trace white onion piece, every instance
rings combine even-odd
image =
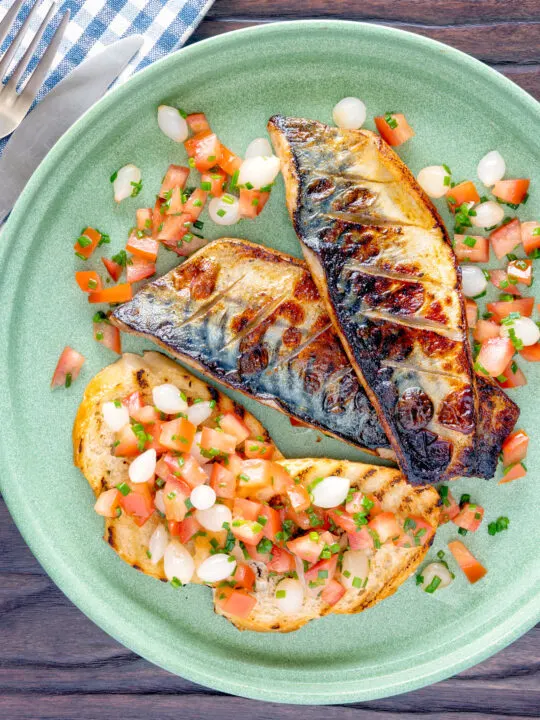
[[[163,490],[158,490],[155,495],[154,500],[154,505],[159,512],[165,515],[166,510],[164,500],[164,494]]]
[[[178,109],[170,106],[162,105],[158,107],[157,119],[160,130],[168,137],[174,141],[180,143],[188,139],[189,129],[186,120],[183,118]]]
[[[117,432],[122,429],[125,425],[129,423],[129,413],[126,407],[123,406],[117,407],[114,402],[105,402],[102,407],[102,413],[104,422],[112,431]]]
[[[197,576],[204,582],[212,583],[224,580],[232,574],[236,568],[237,564],[233,556],[223,553],[218,553],[205,559],[197,569]]]
[[[176,414],[182,412],[186,412],[188,408],[188,404],[182,397],[178,388],[175,385],[168,383],[153,387],[152,394],[154,404],[157,409],[166,414]]]
[[[483,293],[487,286],[487,281],[480,267],[465,264],[461,265],[462,281],[462,289],[465,296],[471,298],[475,297]]]
[[[152,564],[157,564],[163,557],[167,546],[169,542],[169,535],[164,525],[160,523],[156,528],[152,534],[149,541],[149,551]]]
[[[426,566],[419,574],[423,577],[423,581],[420,587],[425,591],[435,577],[439,577],[441,581],[437,589],[441,589],[450,585],[453,579],[451,574],[447,567],[443,564],[438,562],[434,562]]]
[[[188,420],[196,426],[201,424],[211,416],[213,409],[210,401],[205,401],[196,403],[188,407],[187,412]]]
[[[237,198],[229,194],[225,193],[220,197],[213,198],[209,203],[208,210],[210,217],[216,224],[224,226],[233,225],[237,223],[239,219],[239,202]]]
[[[164,569],[166,577],[171,582],[175,577],[183,584],[188,584],[194,575],[195,567],[193,558],[185,547],[177,540],[171,540],[167,546],[164,555]]]
[[[223,529],[223,525],[226,521],[229,525],[232,521],[232,514],[230,509],[226,505],[220,504],[216,504],[206,510],[196,510],[195,515],[198,522],[207,530],[213,532],[217,532]]]
[[[264,187],[271,185],[280,171],[280,160],[274,155],[264,156],[250,157],[243,162],[240,168],[238,180],[238,185],[243,186],[248,184],[258,190]]]
[[[198,510],[207,510],[211,508],[215,505],[216,497],[215,491],[209,485],[202,484],[192,489],[190,496],[190,500],[193,506]]]
[[[364,551],[357,550],[349,550],[343,554],[341,583],[348,589],[360,590],[363,586],[365,581],[368,576],[369,568],[368,558]]]
[[[194,441],[190,450],[190,454],[200,465],[204,465],[209,463],[212,461],[208,458],[203,456],[200,451],[200,445],[202,433],[201,432],[197,432],[194,437]]]
[[[535,345],[540,339],[540,329],[532,319],[527,317],[522,317],[514,319],[511,324],[501,326],[500,331],[500,335],[503,337],[509,337],[511,328],[514,332],[516,338],[522,342],[524,346],[528,346]]]
[[[156,451],[153,449],[149,449],[134,459],[129,467],[129,477],[131,481],[136,484],[147,482],[153,478],[155,473],[157,458]]]
[[[273,153],[272,147],[269,141],[265,138],[257,138],[248,145],[245,153],[244,158],[247,159],[255,157],[266,156],[271,156]]]
[[[420,185],[429,197],[434,198],[439,198],[444,196],[450,188],[450,185],[445,185],[445,178],[450,176],[443,166],[429,166],[424,168],[418,173],[417,180]]]
[[[293,614],[297,612],[301,609],[304,602],[304,588],[302,584],[299,580],[291,578],[285,578],[276,585],[275,596],[275,603],[282,613],[289,614]]]
[[[333,108],[333,120],[338,127],[345,129],[359,129],[365,122],[367,113],[365,104],[359,99],[355,97],[346,97],[339,101]]]
[[[474,210],[477,214],[469,217],[473,226],[481,228],[489,228],[499,224],[504,218],[505,212],[502,206],[498,203],[494,201],[486,201],[475,206]]]
[[[116,512],[112,509],[116,504],[118,495],[118,491],[115,487],[100,494],[94,506],[95,513],[105,517],[116,517]]]
[[[504,159],[498,151],[490,151],[478,162],[477,173],[478,177],[485,186],[490,187],[503,178],[506,171],[506,167]]]
[[[342,504],[346,498],[350,488],[350,479],[337,476],[329,476],[316,484],[311,491],[313,498],[313,505],[323,508],[333,508]]]
[[[114,200],[118,203],[127,198],[131,197],[136,185],[141,182],[141,170],[132,164],[128,164],[117,171],[115,180],[113,182]]]

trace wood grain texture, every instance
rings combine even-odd
[[[238,720],[256,717],[260,720],[295,720],[300,713],[304,720],[410,720],[422,717],[431,720],[478,720],[540,718],[540,626],[485,662],[449,680],[401,696],[347,706],[320,707],[265,704],[224,695],[191,683],[153,666],[114,641],[77,610],[52,583],[28,550],[0,498],[0,699],[0,720],[91,720],[112,717],[146,720]],[[480,58],[519,84],[540,99],[540,0],[361,0],[304,0],[303,4],[284,0],[218,0],[192,38],[192,42],[231,30],[273,20],[324,17],[380,22],[438,39]]]

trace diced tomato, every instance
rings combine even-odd
[[[458,541],[453,541],[448,543],[448,547],[460,567],[466,576],[470,583],[474,583],[481,579],[487,572],[486,568],[480,563],[462,542]]]
[[[222,170],[213,169],[206,173],[202,173],[201,180],[201,189],[209,193],[214,197],[221,197],[227,176]]]
[[[145,231],[151,231],[152,227],[153,208],[140,208],[136,210],[136,225],[138,230]]]
[[[473,332],[473,337],[476,341],[481,343],[490,338],[497,338],[500,334],[500,326],[496,323],[490,320],[479,319]]]
[[[138,420],[138,412],[142,409],[144,405],[140,391],[135,391],[122,400],[122,404],[128,409],[129,416],[137,420]]]
[[[133,257],[130,264],[127,265],[127,276],[126,278],[128,283],[135,283],[152,276],[156,271],[156,266],[154,262],[150,262],[140,257]]]
[[[256,545],[248,543],[245,543],[245,550],[251,559],[258,562],[267,563],[270,561],[271,551],[266,552],[262,553],[258,551]],[[243,540],[243,537],[238,539]]]
[[[325,543],[318,533],[314,532],[299,537],[293,540],[289,540],[286,544],[288,549],[299,558],[308,562],[313,563],[318,560],[324,548]]]
[[[117,516],[117,510],[119,507],[119,503],[120,493],[115,487],[100,494],[94,506],[94,509],[96,513],[104,517],[112,518]]]
[[[84,356],[79,353],[67,345],[62,352],[56,366],[51,383],[51,388],[55,388],[61,386],[69,387],[77,378],[85,360]]]
[[[369,528],[376,532],[382,544],[389,539],[400,536],[402,532],[402,529],[397,522],[395,514],[391,512],[382,512],[374,518],[370,520],[368,524]]]
[[[236,454],[229,454],[226,459],[225,463],[226,465],[226,469],[230,471],[234,476],[236,480],[241,472],[242,472],[242,468],[245,461]]]
[[[210,482],[211,487],[215,492],[217,497],[232,499],[235,497],[236,483],[236,477],[232,472],[219,463],[214,463],[212,466],[212,472]]]
[[[200,173],[209,170],[217,164],[220,165],[222,154],[221,146],[216,134],[209,130],[205,130],[195,135],[184,143],[185,148],[189,156],[194,158],[195,166]]]
[[[130,491],[126,496],[120,491],[119,503],[123,511],[128,515],[133,518],[134,522],[140,527],[144,525],[154,512],[154,506],[153,497],[148,483],[139,483],[135,484],[127,481],[125,484],[129,487]]]
[[[435,529],[421,517],[417,516],[410,516],[405,520],[404,528],[406,533],[413,541],[414,546],[423,546],[429,544],[435,533]]]
[[[365,508],[363,503],[364,497],[363,493],[359,491],[352,492],[352,494],[350,499],[346,502],[345,509],[347,513],[351,514],[364,512]]]
[[[511,313],[519,313],[521,316],[530,317],[534,307],[534,297],[527,297],[509,301],[500,301],[487,303],[487,310],[492,313],[495,320],[499,322]]]
[[[93,322],[93,336],[95,340],[99,342],[104,346],[116,353],[121,354],[122,351],[121,346],[121,338],[119,329],[108,322]]]
[[[334,606],[342,598],[346,591],[344,587],[336,580],[332,579],[324,588],[321,594],[321,598],[327,605]]]
[[[282,527],[281,518],[279,512],[273,508],[267,505],[262,505],[260,512],[260,516],[266,518],[266,522],[264,525],[263,536],[274,542],[276,541],[276,534],[282,531]]]
[[[311,499],[309,494],[305,487],[299,484],[299,485],[292,484],[287,490],[287,496],[293,510],[298,513],[308,509],[311,505]]]
[[[275,451],[275,446],[271,443],[267,443],[248,439],[245,441],[244,448],[244,453],[247,459],[252,459],[254,458],[271,459]]]
[[[503,476],[498,484],[504,484],[520,478],[526,476],[526,469],[522,462],[520,462],[512,465],[503,469]]]
[[[497,381],[500,386],[505,389],[523,386],[527,384],[527,380],[523,372],[513,360],[505,369],[500,377]]]
[[[507,269],[508,277],[524,285],[529,286],[532,284],[532,260],[528,259],[519,259],[510,262]]]
[[[178,418],[162,424],[160,439],[160,443],[167,448],[176,451],[188,453],[192,446],[196,431],[196,426],[194,425],[185,418]]]
[[[261,516],[262,504],[247,499],[235,498],[232,511],[233,517],[239,517],[246,520],[255,521]]]
[[[478,307],[476,302],[470,298],[466,298],[465,303],[466,314],[467,324],[470,329],[474,329],[476,325],[478,318]]]
[[[179,471],[181,478],[186,481],[191,488],[207,483],[208,477],[205,471],[193,457],[189,454],[183,454],[182,460],[179,464],[181,465]]]
[[[463,204],[466,203],[477,203],[481,200],[474,183],[468,180],[462,182],[455,186],[448,189],[446,196],[449,208],[453,212]]]
[[[216,589],[216,603],[222,612],[240,618],[247,618],[254,608],[257,602],[256,598],[242,590],[234,590],[230,588],[224,587]]]
[[[334,523],[338,527],[342,528],[345,532],[350,533],[355,533],[357,529],[357,526],[352,515],[340,509],[336,509],[334,510],[328,510],[326,514]]]
[[[476,360],[475,365],[476,372],[480,375],[488,375],[495,377],[501,375],[513,357],[515,350],[510,338],[504,337],[498,338],[489,338],[483,342]]]
[[[304,530],[307,530],[311,528],[311,521],[309,516],[304,511],[296,513],[292,507],[288,506],[285,511],[285,515],[286,519],[291,520],[295,525]]]
[[[224,414],[220,421],[220,427],[226,434],[234,436],[237,440],[237,444],[241,443],[249,437],[251,433],[250,429],[245,424],[236,414],[229,412]]]
[[[192,219],[190,215],[184,213],[179,216],[166,216],[161,219],[157,229],[157,239],[165,243],[170,247],[174,248],[190,230]]]
[[[508,436],[502,445],[503,463],[505,466],[509,466],[515,463],[520,462],[525,459],[527,453],[529,442],[529,437],[525,431],[520,429],[513,432]]]
[[[347,533],[350,547],[353,550],[359,550],[370,549],[374,547],[374,539],[365,526],[352,532]]]
[[[415,135],[414,131],[408,123],[404,115],[400,113],[386,114],[387,115],[375,117],[374,121],[378,131],[381,136],[389,145],[394,146],[400,145]]]
[[[102,289],[102,282],[97,272],[93,271],[77,271],[75,274],[75,279],[81,290],[85,292],[92,292]]]
[[[242,188],[241,187],[239,197],[239,211],[240,217],[252,219],[258,216],[262,211],[270,196],[270,192],[263,192],[259,190]]]
[[[294,556],[286,550],[276,545],[274,545],[271,552],[271,560],[266,565],[268,570],[280,573],[286,573],[295,570],[296,565]]]
[[[510,282],[507,272],[501,269],[489,270],[490,279],[494,286],[507,293],[517,296],[522,296],[515,282]]]
[[[207,198],[207,193],[199,188],[194,190],[184,205],[184,212],[192,218],[192,220],[197,220],[203,209]]]
[[[453,247],[457,259],[461,262],[467,260],[470,262],[478,262],[487,263],[489,260],[489,255],[490,247],[488,237],[455,234],[454,236]]]
[[[169,192],[175,188],[184,188],[190,172],[190,168],[171,164],[169,167],[163,179],[159,193],[159,197],[163,199],[167,197]]]
[[[530,179],[509,179],[507,180],[500,180],[493,186],[492,191],[494,196],[505,202],[518,205],[524,201],[528,191],[530,183]]]
[[[91,292],[88,297],[89,303],[122,303],[132,299],[132,287],[130,283],[122,283],[124,284],[119,284],[112,287],[102,289],[101,291]]]
[[[115,444],[113,447],[113,453],[115,456],[126,457],[132,457],[137,455],[141,452],[138,447],[138,440],[131,427],[131,425],[127,425],[115,434]]]
[[[484,514],[484,508],[479,505],[469,503],[465,503],[458,514],[452,520],[457,526],[474,533],[479,527],[482,521]]]
[[[103,263],[106,268],[108,273],[113,281],[117,282],[121,275],[123,271],[123,266],[108,258],[102,257],[101,259]]]
[[[458,515],[460,511],[460,507],[456,500],[452,494],[447,487],[447,492],[445,496],[441,493],[442,503],[440,521],[440,525],[447,523]]]
[[[271,485],[274,477],[274,470],[275,464],[267,460],[249,459],[242,461],[241,471],[238,475],[239,479],[237,492],[241,496],[251,496],[255,494],[262,499],[267,500],[271,497],[279,492],[275,485]]]
[[[521,227],[518,218],[514,219],[495,230],[490,233],[489,238],[497,259],[502,259],[506,254],[510,253],[521,244]]]
[[[241,541],[247,546],[251,545],[256,546],[263,537],[263,527],[256,521],[252,521],[233,516],[231,531],[236,538]]]
[[[369,512],[370,518],[374,517],[383,512],[381,501],[373,494],[367,493],[367,497],[373,504]]]
[[[239,171],[243,160],[221,143],[221,156],[218,162],[219,166],[230,176],[234,176],[235,172]]]
[[[218,451],[216,454],[222,453],[227,454],[231,454],[235,453],[236,441],[235,437],[223,432],[213,429],[207,427],[203,427],[202,430],[200,446],[204,450],[214,453],[214,451]]]
[[[126,247],[127,251],[138,257],[148,261],[155,262],[158,253],[159,243],[155,239],[146,236],[139,238],[136,233],[132,233],[129,238]],[[129,265],[128,267],[128,273],[129,271]]]
[[[171,472],[169,466],[165,461],[163,457],[157,461],[156,466],[155,473],[158,478],[165,479],[168,477]]]
[[[255,574],[252,568],[247,563],[239,563],[234,572],[233,577],[236,588],[243,588],[249,591],[253,591],[255,584]]]
[[[85,259],[88,259],[93,253],[102,237],[101,233],[93,228],[87,227],[82,233],[74,245],[74,250],[77,255],[81,256]]]
[[[523,347],[519,352],[520,356],[524,358],[528,362],[540,362],[540,343],[536,343],[535,345]]]
[[[188,509],[185,501],[189,498],[191,490],[188,484],[179,479],[169,476],[163,490],[163,500],[165,507],[165,514],[168,520],[183,521],[187,513]]]
[[[275,490],[276,494],[284,494],[293,480],[290,474],[283,465],[277,462],[269,462],[269,470],[271,477],[272,486]]]
[[[540,223],[533,221],[529,222],[521,223],[521,232],[522,242],[525,252],[529,254],[539,247],[540,249]]]
[[[168,198],[161,208],[165,208],[165,215],[178,215],[182,213],[184,209],[184,204],[183,193],[181,188],[173,188],[169,193]]]
[[[289,419],[291,425],[295,427],[311,427],[306,423],[301,421],[294,417],[290,416]]]
[[[309,568],[305,573],[305,579],[311,589],[312,586],[321,587],[325,586],[333,577],[336,571],[338,558],[337,553],[326,559],[321,559]]]
[[[202,527],[193,515],[189,515],[181,521],[169,521],[169,530],[172,535],[177,536],[182,544],[187,543]]]
[[[211,130],[210,126],[206,117],[204,113],[194,113],[186,116],[186,121],[191,131],[195,134]]]

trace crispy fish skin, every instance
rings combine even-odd
[[[412,484],[436,483],[462,475],[483,475],[497,463],[495,457],[480,462],[477,456],[477,440],[479,399],[468,338],[464,305],[457,262],[440,216],[401,160],[376,134],[366,130],[350,131],[330,127],[316,121],[274,115],[267,127],[280,160],[286,185],[288,210],[309,267],[345,350],[376,411],[406,477]],[[491,442],[491,452],[499,444]]]
[[[325,432],[356,445],[388,457],[391,449],[374,410],[357,379],[336,333],[328,325],[328,318],[305,263],[285,254],[243,240],[223,238],[210,243],[163,278],[148,284],[129,302],[117,308],[110,319],[122,329],[154,340],[178,358],[222,382]],[[494,474],[500,447],[517,419],[518,409],[502,390],[487,380],[479,378],[485,412],[480,415],[479,438],[483,476],[490,477]],[[255,356],[260,364],[266,356],[281,358],[267,378],[262,372],[246,374]],[[216,341],[207,341],[217,333],[226,349],[226,353],[216,353]],[[275,291],[278,286],[286,288],[285,297],[276,308],[272,303],[281,296]],[[264,306],[272,310],[265,319],[261,319]],[[228,294],[223,295],[224,288],[231,287]],[[469,474],[476,475],[476,468],[471,468]]]

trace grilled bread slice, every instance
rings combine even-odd
[[[376,410],[405,475],[411,483],[438,482],[468,473],[476,466],[475,450],[479,400],[473,369],[458,265],[440,216],[399,157],[378,135],[366,130],[344,130],[306,119],[274,116],[267,125],[277,154],[281,158],[289,212],[317,287],[354,368]]]

